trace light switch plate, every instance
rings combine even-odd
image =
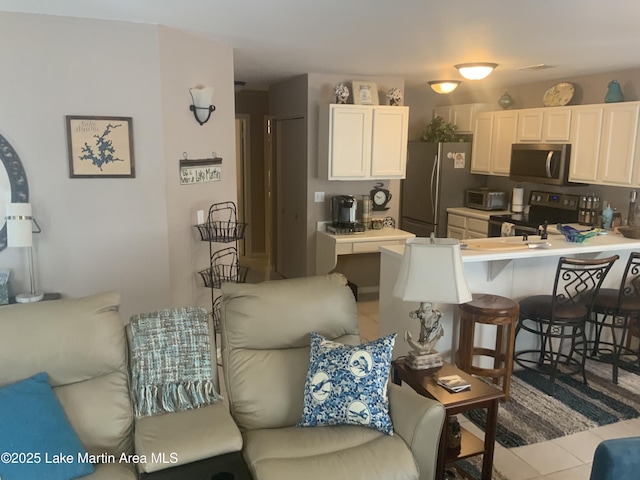
[[[325,193],[323,192],[315,192],[314,199],[315,202],[318,203],[324,202]]]

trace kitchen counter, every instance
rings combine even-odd
[[[469,208],[465,207],[451,207],[447,209],[447,213],[451,213],[479,219],[484,220],[489,220],[489,217],[493,215],[507,215],[513,213],[508,210],[497,210],[487,211],[476,209]]]
[[[568,256],[609,252],[614,252],[620,250],[640,250],[640,240],[626,238],[619,234],[610,233],[603,235],[599,235],[588,239],[582,244],[567,242],[562,235],[550,235],[547,241],[551,246],[547,248],[529,248],[525,245],[520,237],[496,237],[492,238],[468,240],[469,248],[461,250],[463,263],[532,258]],[[404,251],[404,245],[383,248],[385,253],[401,258]],[[540,236],[529,236],[529,242],[540,242]],[[500,249],[499,244],[504,244],[504,249]]]
[[[607,288],[618,288],[629,254],[633,251],[640,251],[640,240],[628,239],[619,234],[610,233],[590,238],[583,244],[568,243],[562,236],[550,235],[548,242],[552,245],[547,249],[531,249],[524,247],[518,248],[518,242],[522,242],[521,237],[503,237],[467,240],[474,248],[461,251],[466,280],[472,293],[488,293],[503,296],[518,301],[525,296],[551,293],[558,260],[562,256],[581,258],[603,258],[616,254],[620,256],[605,279],[603,286]],[[396,332],[400,334],[393,351],[394,358],[408,353],[409,347],[402,339],[405,330],[409,330],[416,336],[419,330],[418,322],[407,315],[418,307],[418,302],[404,302],[392,296],[404,250],[404,245],[381,247],[379,310],[379,334],[383,336]],[[440,304],[436,306],[442,313],[441,323],[446,331],[436,346],[446,361],[453,361],[453,354],[457,348],[459,332],[458,322],[459,314],[457,305]],[[485,325],[477,331],[478,346],[490,348],[495,345],[495,331]],[[524,335],[516,341],[516,351],[530,347],[531,336]],[[538,241],[539,237],[530,236],[529,241]],[[425,292],[425,301],[429,301],[427,292]],[[506,246],[500,250],[500,242]],[[444,272],[433,272],[434,276]]]
[[[344,255],[370,253],[375,253],[379,251],[379,248],[388,247],[403,246],[407,239],[416,236],[412,233],[393,228],[384,228],[380,230],[369,230],[361,233],[347,234],[341,234],[337,235],[326,231],[316,231],[316,275],[325,274],[333,270],[337,263],[337,259],[338,255]]]

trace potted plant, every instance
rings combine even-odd
[[[437,116],[424,128],[422,135],[421,140],[425,142],[432,142],[436,143],[441,142],[458,142],[463,140],[460,136],[456,134],[457,126],[451,123],[446,122],[442,117]]]

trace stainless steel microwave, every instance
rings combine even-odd
[[[465,192],[465,206],[471,208],[490,211],[491,210],[503,210],[507,208],[507,193],[503,191],[493,190],[486,188],[481,188],[479,189],[467,189]]]
[[[510,167],[509,179],[520,182],[531,182],[541,184],[562,185],[566,185],[570,183],[568,179],[571,145],[569,144],[512,144]]]

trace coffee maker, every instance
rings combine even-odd
[[[364,228],[363,224],[356,221],[357,217],[357,201],[355,197],[351,195],[338,195],[331,198],[331,207],[332,223],[326,226],[327,231],[336,234],[347,234],[360,233],[364,232]]]
[[[339,228],[351,228],[355,226],[356,222],[357,201],[355,197],[351,195],[339,195],[332,197],[331,209],[332,211],[332,226]]]

